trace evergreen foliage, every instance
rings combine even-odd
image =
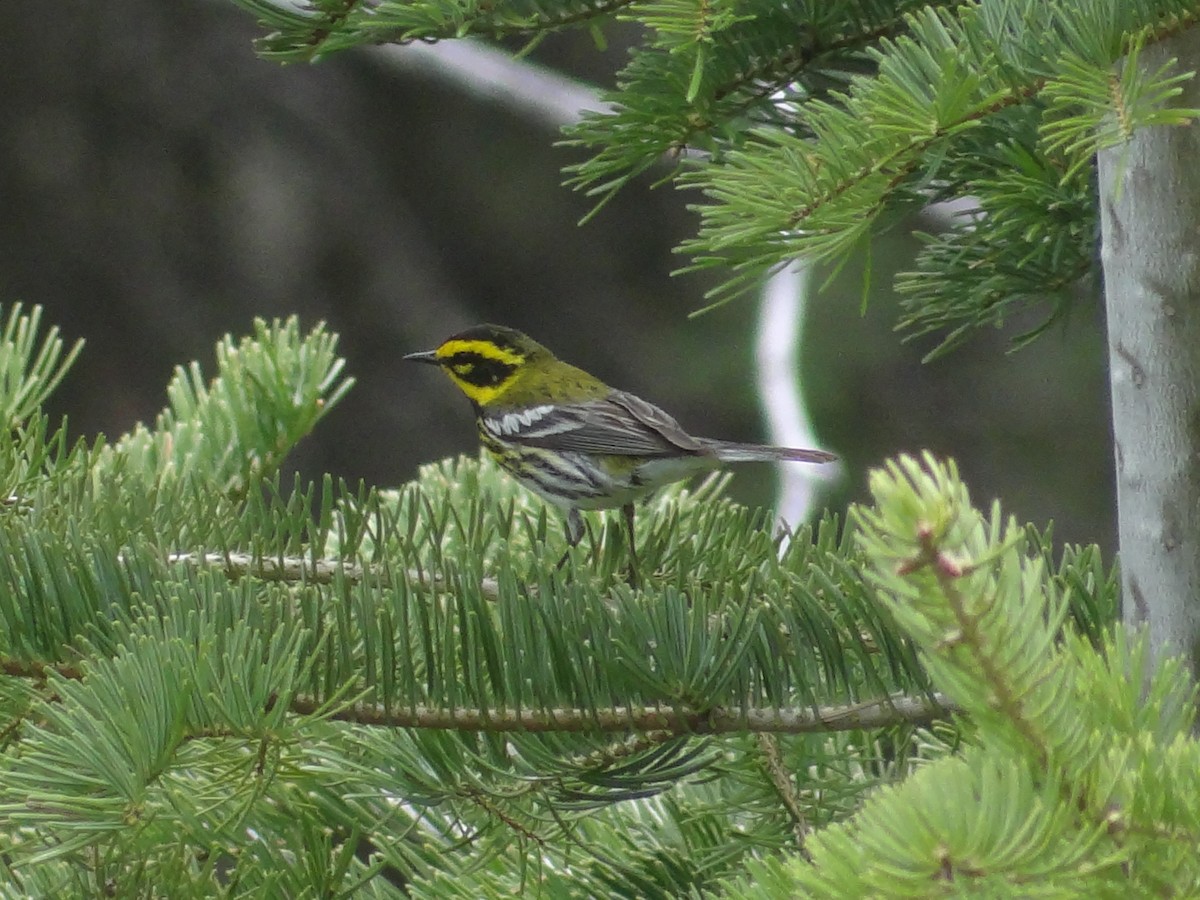
[[[868,249],[871,235],[935,200],[969,200],[969,210],[939,235],[926,235],[913,269],[897,279],[905,300],[900,322],[914,334],[939,333],[943,350],[1028,305],[1043,305],[1045,325],[1062,315],[1095,268],[1098,220],[1092,157],[1143,126],[1186,123],[1198,111],[1168,106],[1191,73],[1173,63],[1149,74],[1137,65],[1141,48],[1200,21],[1195,0],[975,0],[815,0],[783,4],[762,0],[646,0],[468,3],[457,0],[321,0],[303,12],[265,0],[233,0],[254,12],[271,31],[258,45],[267,58],[302,61],[363,43],[433,41],[471,36],[538,38],[566,26],[599,30],[608,18],[637,22],[645,35],[606,98],[613,111],[591,114],[568,131],[566,142],[592,154],[567,172],[569,182],[603,202],[635,176],[667,161],[665,178],[702,193],[700,233],[679,248],[694,259],[688,269],[718,268],[729,276],[709,297],[717,304],[758,283],[764,273],[799,257],[838,264]]]
[[[875,792],[851,820],[823,829],[809,843],[811,862],[769,860],[730,884],[729,897],[746,896],[755,883],[759,897],[841,897],[873,896],[1069,897],[1156,896],[1190,892],[1200,881],[1200,796],[1196,774],[1200,744],[1194,737],[1195,691],[1177,658],[1150,670],[1144,640],[1117,628],[1097,646],[1059,628],[1068,606],[1055,580],[1044,577],[1044,560],[1024,555],[1025,534],[1011,521],[1003,524],[997,508],[988,520],[971,508],[952,467],[905,457],[873,475],[874,509],[859,508],[859,540],[870,561],[869,576],[905,632],[918,643],[931,676],[970,719],[969,733],[955,753],[927,743],[923,763],[904,783]]]
[[[178,371],[157,424],[110,443],[69,442],[36,410],[12,432],[2,461],[7,484],[17,485],[0,514],[0,840],[7,892],[41,896],[297,896],[354,891],[377,896],[679,896],[714,889],[753,862],[810,850],[819,865],[805,878],[836,879],[842,820],[881,829],[871,812],[897,800],[872,790],[916,771],[897,791],[933,795],[929,773],[945,770],[962,792],[981,784],[1007,814],[1026,823],[1034,849],[978,851],[990,877],[1070,864],[1116,878],[1132,852],[1088,834],[1089,813],[1106,809],[1105,829],[1193,836],[1196,825],[1165,792],[1175,769],[1192,759],[1180,699],[1164,672],[1145,710],[1136,705],[1137,656],[1109,632],[1116,584],[1094,549],[1070,550],[1054,561],[1044,534],[982,525],[951,469],[877,476],[878,504],[842,527],[832,518],[780,545],[766,518],[721,498],[719,479],[657,498],[639,519],[647,586],[637,593],[625,585],[619,523],[599,518],[562,573],[546,563],[561,552],[558,522],[489,464],[467,458],[432,465],[398,491],[368,491],[326,481],[283,489],[277,462],[348,388],[330,335],[289,322],[257,325],[252,338],[221,341],[211,381],[195,365]],[[968,639],[947,641],[950,593],[980,612]],[[28,364],[7,390],[36,397],[57,368]],[[994,746],[1026,762],[1025,781],[996,783]],[[6,335],[27,334],[37,319],[12,310]],[[945,718],[951,705],[971,712],[965,735]],[[922,873],[924,843],[912,838],[908,865]],[[999,685],[1011,685],[1011,704],[993,704]],[[977,842],[1013,835],[997,825]],[[1138,778],[1119,767],[1143,760]],[[1095,714],[1072,719],[1085,700]]]
[[[952,465],[903,457],[873,475],[874,503],[781,540],[765,517],[721,498],[719,480],[658,496],[638,520],[646,587],[628,588],[618,527],[601,516],[561,573],[546,563],[563,552],[557,521],[483,460],[435,463],[395,492],[284,480],[284,457],[349,388],[331,335],[290,322],[259,323],[252,338],[222,341],[211,381],[195,365],[178,371],[159,419],[115,441],[72,442],[40,409],[73,357],[54,332],[39,340],[39,311],[12,310],[0,338],[0,401],[10,434],[0,453],[0,858],[7,893],[37,896],[550,896],[1123,896],[1195,891],[1200,827],[1192,690],[1174,660],[1151,666],[1139,636],[1113,627],[1117,580],[1092,547],[1053,551],[1050,534],[974,510]],[[299,61],[370,42],[540,35],[622,16],[645,27],[606,114],[589,117],[567,139],[593,153],[568,176],[600,201],[666,157],[688,160],[669,174],[705,197],[700,234],[684,247],[699,267],[730,267],[716,302],[798,256],[837,263],[905,211],[932,201],[972,196],[978,209],[927,245],[902,285],[910,328],[942,332],[948,346],[1026,303],[1049,299],[1051,319],[1094,264],[1097,216],[1090,157],[1145,125],[1186,123],[1197,111],[1168,107],[1186,73],[1173,63],[1149,74],[1135,64],[1143,46],[1194,25],[1200,9],[1185,0],[982,0],[978,2],[694,0],[464,3],[459,0],[318,0],[304,10],[263,0],[237,0],[269,25],[263,55]]]

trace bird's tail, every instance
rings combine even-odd
[[[705,439],[700,442],[706,451],[722,461],[731,463],[748,462],[794,461],[816,463],[827,463],[837,459],[836,455],[822,450],[779,447]]]

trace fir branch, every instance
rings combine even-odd
[[[251,483],[267,482],[278,470],[286,456],[336,405],[354,385],[354,379],[343,375],[345,360],[336,355],[337,338],[320,323],[303,335],[297,316],[281,320],[254,319],[254,335],[235,341],[229,334],[216,344],[217,375],[207,381],[198,363],[177,367],[167,391],[170,405],[157,416],[154,430],[140,424],[111,446],[100,446],[96,466],[107,477],[130,470],[143,479],[143,492],[160,491],[169,483],[178,483],[189,478],[219,484],[228,497],[245,496]]]
[[[634,4],[638,0],[595,0],[565,12],[544,13],[539,17],[533,16],[515,21],[505,21],[498,16],[494,19],[481,19],[465,27],[449,28],[419,33],[414,30],[399,30],[390,35],[386,32],[373,36],[373,43],[395,43],[401,45],[415,41],[434,43],[441,40],[458,39],[470,36],[480,36],[498,40],[515,37],[530,37],[589,23],[601,18],[611,17],[621,10]]]
[[[816,833],[809,842],[813,864],[792,867],[792,883],[775,895],[826,897],[925,894],[931,881],[950,881],[967,893],[1027,893],[1028,885],[1076,887],[1082,878],[1097,880],[1072,896],[1101,896],[1103,883],[1146,896],[1192,880],[1177,861],[1161,869],[1145,860],[1174,858],[1185,843],[1196,841],[1197,802],[1178,782],[1200,760],[1200,745],[1189,736],[1194,690],[1182,682],[1179,659],[1149,670],[1144,644],[1118,631],[1102,636],[1100,647],[1063,624],[1068,605],[1042,555],[1027,556],[1024,533],[994,507],[988,520],[972,506],[952,464],[941,465],[926,454],[922,462],[904,456],[871,475],[875,509],[860,509],[859,540],[871,560],[882,597],[921,649],[934,682],[956,701],[972,724],[965,748],[944,748],[942,758],[922,767],[902,784],[879,791],[852,819]]]
[[[221,343],[219,379],[206,386],[197,369],[180,371],[158,431],[108,451],[67,454],[40,418],[15,436],[0,465],[23,474],[0,516],[0,703],[7,721],[0,733],[0,856],[26,880],[26,893],[51,896],[83,868],[101,884],[115,867],[122,896],[166,883],[172,896],[207,896],[219,879],[212,859],[231,858],[239,892],[265,896],[357,891],[386,864],[404,883],[449,885],[466,870],[481,875],[456,895],[471,899],[517,893],[520,863],[544,864],[551,894],[569,872],[575,894],[628,888],[650,897],[706,889],[751,855],[800,844],[816,856],[829,823],[857,809],[867,789],[903,774],[912,755],[946,756],[913,746],[911,726],[965,710],[982,732],[1004,716],[951,688],[937,695],[878,594],[863,582],[862,566],[891,558],[830,517],[780,550],[766,518],[719,497],[720,479],[656,497],[638,522],[653,580],[635,593],[617,575],[625,560],[608,526],[574,556],[568,578],[549,569],[547,512],[491,466],[461,459],[425,466],[416,481],[394,492],[351,490],[331,479],[281,490],[277,457],[314,424],[343,385],[331,338],[288,326],[259,328],[258,341]],[[1078,783],[1063,761],[1077,736],[1100,733],[1102,717],[1076,730],[1052,718],[1040,722],[1054,750],[1049,775],[1033,770],[1015,793],[1002,766],[948,794],[926,783],[938,803],[952,795],[956,812],[1004,800],[1004,823],[1085,818],[1075,806],[1031,819],[1029,807],[1056,799],[1036,788]],[[1129,843],[1189,833],[1160,813],[1169,777],[1124,764],[1148,744],[1130,739],[1087,784],[1115,785],[1108,821]],[[1111,579],[1096,557],[1087,555],[1058,571],[1027,569],[1030,598],[1061,583],[1051,624],[1078,600],[1099,630]],[[1138,723],[1136,689],[1111,674],[1141,670],[1118,656],[1110,671],[1087,682],[1095,705]],[[980,617],[981,565],[954,583],[964,615]],[[973,876],[970,853],[955,847],[933,855],[964,880]],[[1004,647],[1036,655],[1029,627],[999,649],[979,639],[1000,672]],[[1149,702],[1180,710],[1172,680],[1152,684]],[[1038,705],[1025,668],[1013,677],[1012,697]],[[933,555],[924,555],[952,575],[955,556]],[[909,498],[894,495],[880,506],[910,508]],[[1098,654],[1067,636],[1070,652]]]
[[[791,47],[778,56],[753,60],[748,68],[736,77],[718,85],[712,91],[713,99],[719,102],[735,94],[746,92],[738,105],[731,107],[730,111],[743,111],[755,102],[769,98],[797,80],[803,73],[823,58],[852,57],[885,38],[894,38],[904,31],[902,19],[882,22],[858,32],[826,42],[815,41],[811,45]]]
[[[85,674],[84,669],[77,664],[63,663],[47,663],[35,660],[24,660],[5,655],[0,655],[0,673],[6,676],[44,681],[50,671],[70,680],[81,680]]]
[[[802,256],[812,260],[843,261],[885,212],[959,193],[979,193],[969,181],[955,177],[962,164],[989,145],[981,126],[1020,106],[1041,110],[1052,99],[1058,106],[1047,129],[1048,146],[1069,150],[1075,167],[1120,129],[1096,129],[1112,98],[1105,83],[1096,98],[1081,95],[1081,78],[1061,81],[1055,68],[1071,52],[1098,70],[1146,40],[1159,40],[1195,21],[1200,12],[1193,8],[1133,33],[1122,33],[1118,20],[1102,26],[1107,44],[1077,22],[1085,13],[1052,3],[1032,11],[1030,20],[1009,18],[988,4],[972,4],[942,15],[930,10],[909,20],[908,39],[881,42],[878,76],[854,79],[846,96],[835,103],[804,102],[789,129],[758,129],[746,147],[681,177],[684,184],[697,187],[714,203],[699,207],[703,219],[699,235],[680,246],[696,260],[685,271],[730,266],[734,276],[708,294],[715,306],[742,292],[772,268]],[[1164,70],[1136,87],[1142,100],[1133,119],[1136,126],[1183,120],[1190,111],[1158,109],[1177,87],[1179,78]],[[1025,242],[998,246],[987,262],[1003,264],[1025,248]],[[950,307],[959,286],[946,277],[936,287]],[[1000,313],[972,300],[979,319],[993,322]],[[997,278],[1001,295],[1014,293],[1004,276]],[[1043,244],[1057,247],[1064,241],[1054,233]],[[1077,234],[1074,222],[1056,226]],[[1123,10],[1120,22],[1135,17],[1133,11]]]
[[[21,303],[11,305],[0,335],[0,426],[11,431],[20,427],[35,415],[72,366],[83,346],[83,340],[78,340],[64,353],[64,344],[57,327],[51,327],[44,336],[40,336],[42,307],[35,304],[26,314]]]
[[[806,838],[810,828],[799,799],[793,779],[794,775],[784,767],[777,736],[773,734],[761,733],[757,737],[759,747],[763,755],[763,763],[771,783],[792,821],[797,850],[805,860],[811,862],[811,857],[806,847]]]
[[[528,841],[544,848],[547,843],[546,839],[536,832],[519,821],[494,800],[487,792],[473,787],[467,787],[461,790],[460,795],[483,810],[488,816],[499,821],[523,840]]]
[[[821,732],[869,730],[908,724],[926,724],[948,716],[956,707],[941,694],[926,697],[895,696],[853,704],[795,708],[725,709],[698,710],[685,707],[617,707],[593,710],[563,708],[513,711],[497,710],[439,709],[422,706],[390,710],[378,705],[355,703],[325,715],[330,719],[374,726],[497,733],[512,732],[545,733],[622,733],[631,732],[668,733],[675,736],[754,733],[773,734],[801,734]],[[325,705],[297,696],[288,708],[299,715],[319,715]]]
[[[1069,756],[1070,735],[1050,731],[1061,724],[1047,701],[1067,689],[1069,672],[1062,656],[1038,652],[1052,646],[1066,612],[1066,605],[1046,588],[1040,560],[1023,557],[1025,534],[1011,521],[1003,525],[996,508],[989,523],[974,509],[952,463],[943,465],[926,452],[920,460],[905,455],[872,474],[869,482],[879,510],[858,510],[863,527],[858,539],[874,557],[874,577],[902,627],[911,633],[955,700],[996,729],[1010,729],[1020,737],[1038,767],[1052,765]]]
[[[166,562],[219,568],[232,580],[248,577],[280,583],[296,583],[331,584],[340,579],[352,584],[368,579],[384,588],[393,584],[393,568],[381,565],[365,567],[359,563],[336,559],[314,559],[307,557],[286,556],[270,557],[242,552],[177,552],[168,554]],[[406,569],[403,574],[405,579],[412,584],[437,587],[437,579],[415,569]],[[499,599],[499,586],[495,578],[482,578],[479,585],[481,593],[489,600]]]
[[[846,84],[854,74],[872,68],[865,51],[885,35],[904,31],[903,10],[918,3],[887,4],[855,2],[852,16],[802,5],[794,7],[763,3],[741,7],[744,14],[720,30],[688,43],[655,46],[635,52],[630,64],[618,76],[619,90],[605,96],[613,108],[607,113],[590,115],[567,131],[566,145],[600,148],[590,160],[567,168],[570,184],[599,199],[597,209],[629,180],[665,155],[677,159],[686,151],[696,157],[698,148],[716,156],[745,142],[745,128],[730,128],[730,123],[758,118],[789,129],[806,127],[793,116],[796,104],[824,96]],[[659,22],[638,8],[629,16],[651,28]],[[694,11],[694,5],[685,5],[681,12]]]
[[[801,256],[814,261],[834,261],[854,247],[876,219],[894,204],[915,198],[896,198],[896,191],[914,179],[927,162],[926,155],[945,140],[1036,95],[1042,84],[1036,81],[1010,90],[929,129],[888,143],[892,146],[876,156],[870,151],[872,130],[877,127],[863,110],[853,107],[844,111],[833,105],[813,102],[810,126],[823,133],[853,134],[858,146],[823,146],[819,152],[790,134],[760,128],[752,133],[753,142],[727,156],[723,164],[683,174],[682,184],[696,188],[716,203],[697,207],[703,221],[698,236],[681,243],[680,251],[694,255],[696,261],[681,271],[690,272],[729,266],[734,276],[705,294],[713,308],[733,298],[759,280],[767,271]],[[782,170],[796,173],[796,186],[781,196],[777,176]],[[863,161],[850,169],[837,159],[849,153]]]
[[[1026,741],[1038,760],[1038,766],[1044,766],[1051,755],[1049,742],[1025,713],[1026,698],[1020,697],[1010,681],[1007,666],[995,657],[995,640],[984,631],[981,621],[990,611],[994,601],[985,601],[983,611],[977,615],[969,610],[967,601],[957,582],[965,573],[965,567],[940,546],[932,526],[925,524],[918,529],[917,540],[921,550],[920,555],[897,566],[897,575],[911,575],[923,568],[931,569],[957,625],[955,630],[947,634],[935,645],[935,651],[961,646],[968,649],[972,658],[979,667],[984,681],[993,694],[992,704],[1013,726]],[[971,562],[972,567],[981,563]]]
[[[575,0],[560,4],[507,2],[466,5],[450,0],[425,3],[403,2],[396,0],[366,3],[361,0],[323,0],[324,9],[315,14],[281,14],[272,0],[231,0],[256,15],[262,25],[275,29],[255,42],[261,56],[285,62],[312,61],[325,55],[365,45],[427,43],[478,36],[498,40],[514,37],[538,37],[554,31],[591,24],[633,4],[636,0]]]
[[[639,732],[584,754],[569,758],[566,762],[567,766],[574,769],[606,770],[612,767],[615,763],[630,758],[634,758],[657,746],[676,739],[677,735],[667,730]]]
[[[308,41],[312,49],[311,54],[314,58],[320,54],[324,45],[332,35],[336,34],[349,17],[355,8],[363,4],[366,0],[324,0],[316,5],[325,8],[320,26],[313,29]]]
[[[1107,0],[1087,6],[1065,0],[988,2],[847,0],[825,4],[724,3],[719,0],[509,0],[481,5],[455,0],[320,0],[314,13],[302,14],[264,0],[235,0],[276,31],[258,44],[265,56],[302,60],[364,44],[432,42],[475,35],[532,37],[617,17],[642,24],[648,35],[620,75],[605,114],[591,115],[567,131],[567,144],[596,149],[591,159],[567,169],[568,182],[597,198],[596,211],[633,177],[666,157],[707,156],[704,166],[668,176],[705,193],[700,234],[679,247],[694,259],[683,271],[732,267],[732,277],[707,295],[713,306],[728,301],[772,269],[801,256],[840,263],[894,212],[947,197],[973,195],[989,207],[987,192],[971,182],[968,160],[986,153],[1011,112],[1028,108],[1037,119],[1041,153],[1062,162],[1065,180],[1090,168],[1095,151],[1146,125],[1179,123],[1198,112],[1166,107],[1185,75],[1163,70],[1142,75],[1134,64],[1113,77],[1113,62],[1196,24],[1200,10],[1185,0]],[[1046,325],[1066,311],[1071,286],[1094,264],[1094,215],[1070,216],[1080,204],[1094,206],[1094,190],[1085,171],[1081,185],[1070,183],[1070,208],[1038,207],[1014,210],[1014,231],[1039,230],[1038,237],[987,241],[957,234],[922,253],[915,275],[900,276],[911,297],[902,324],[920,331],[950,329],[943,351],[981,324],[998,323],[1013,305],[1051,299],[1055,304]],[[1041,332],[1041,326],[1017,338],[1018,345]]]
[[[899,694],[870,701],[815,707],[724,709],[698,710],[685,707],[616,707],[593,710],[565,708],[538,710],[443,709],[421,705],[388,709],[381,705],[358,702],[332,707],[329,701],[297,695],[288,703],[288,711],[296,715],[380,727],[498,733],[642,733],[643,738],[659,742],[668,736],[747,733],[770,734],[801,734],[819,732],[870,730],[906,724],[927,724],[951,714],[957,707],[942,694],[914,697]],[[83,680],[86,671],[75,664],[51,664],[0,655],[0,672],[7,676],[42,680],[50,670],[68,680]]]

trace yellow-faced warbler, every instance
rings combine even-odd
[[[434,350],[409,354],[404,359],[438,365],[473,404],[480,440],[501,466],[522,484],[566,511],[566,538],[571,547],[579,543],[585,531],[580,509],[621,508],[628,526],[631,561],[635,579],[637,566],[633,527],[634,501],[662,486],[730,463],[772,461],[830,462],[837,457],[825,451],[746,444],[690,436],[669,414],[636,396],[612,388],[595,377],[556,358],[548,349],[515,329],[484,324],[453,335]]]

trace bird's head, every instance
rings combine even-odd
[[[476,407],[485,409],[493,406],[514,407],[573,399],[591,399],[608,392],[602,382],[559,360],[549,350],[520,331],[502,326],[486,324],[475,326],[449,337],[433,350],[409,354],[404,359],[438,365]]]

